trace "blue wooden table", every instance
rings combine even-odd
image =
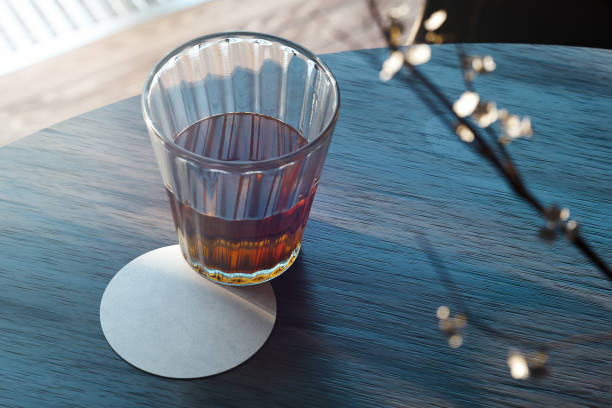
[[[277,294],[278,318],[270,339],[254,357],[235,369],[211,378],[180,382],[144,374],[119,358],[106,343],[99,324],[98,307],[105,286],[123,265],[148,250],[177,243],[170,212],[136,97],[73,118],[0,149],[0,407],[131,406],[386,406],[490,407],[495,406],[610,407],[612,403],[612,341],[582,343],[549,353],[549,376],[540,379],[516,380],[509,375],[506,361],[512,342],[486,335],[468,323],[461,348],[451,349],[439,329],[435,310],[442,304],[455,308],[416,236],[424,234],[480,320],[511,334],[543,343],[573,335],[611,332],[611,286],[589,262],[563,239],[548,245],[537,239],[542,220],[511,193],[493,170],[443,125],[441,113],[432,112],[423,104],[410,79],[379,83],[378,70],[387,53],[383,50],[365,50],[323,56],[340,81],[343,107],[304,238],[302,253],[293,268],[272,283]],[[609,263],[612,255],[612,52],[595,49],[518,45],[472,45],[466,48],[472,54],[495,56],[498,69],[475,83],[482,96],[517,114],[531,116],[535,138],[514,142],[509,148],[528,184],[545,203],[564,205],[582,222],[584,235]],[[434,47],[432,61],[422,68],[454,100],[464,90],[453,45]]]

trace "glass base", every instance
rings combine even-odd
[[[279,263],[272,268],[260,270],[256,272],[248,274],[242,273],[229,273],[207,267],[200,264],[191,262],[186,258],[191,267],[203,276],[215,282],[222,283],[227,285],[244,286],[258,284],[268,281],[280,275],[292,265],[296,259],[301,249],[301,244],[298,244],[287,259]]]

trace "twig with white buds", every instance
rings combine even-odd
[[[414,65],[406,58],[401,50],[399,40],[402,34],[402,25],[396,20],[392,18],[389,26],[386,26],[376,4],[375,0],[367,0],[372,16],[384,37],[391,52],[392,61],[387,60],[384,65],[388,65],[388,69],[383,68],[382,76],[389,79],[402,68],[397,66],[401,58],[403,67],[408,68],[415,78],[426,87],[433,97],[455,117],[456,124],[452,125],[452,130],[457,133],[461,140],[474,146],[476,152],[489,161],[517,195],[532,206],[536,211],[545,217],[548,210],[529,190],[520,176],[516,167],[505,149],[504,144],[507,140],[503,138],[497,138],[497,149],[493,148],[470,121],[467,116],[476,113],[481,99],[473,90],[465,92],[458,101],[452,104],[436,85],[432,82]],[[564,232],[569,241],[585,254],[591,262],[612,282],[612,270],[590,246],[579,233],[578,224],[574,220],[557,224],[559,230]],[[532,133],[531,122],[527,119],[521,119],[502,110],[496,110],[498,119],[502,125],[504,136],[509,140],[522,136],[529,137]],[[446,18],[446,13],[440,13],[436,12],[426,20],[430,28],[439,28]],[[495,68],[495,64],[493,60],[483,58],[475,67],[483,70],[486,64],[491,70]],[[490,126],[486,126],[486,131],[491,135],[495,135]],[[475,121],[483,118],[480,113]],[[483,125],[492,118],[482,121]],[[433,29],[428,32],[434,33]]]

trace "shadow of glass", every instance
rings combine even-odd
[[[291,406],[383,406],[425,402],[438,406],[479,406],[482,389],[478,387],[470,368],[461,363],[466,356],[450,352],[434,321],[435,315],[429,313],[440,302],[435,294],[441,288],[420,286],[417,281],[432,277],[428,266],[419,266],[407,258],[420,255],[414,253],[402,254],[406,247],[311,219],[304,241],[303,252],[291,268],[272,282],[277,298],[278,313],[275,327],[269,339],[256,355],[237,368],[214,377],[190,382],[179,383],[180,388],[187,388],[188,404],[217,403],[231,406],[243,403]],[[392,272],[407,276],[392,287],[386,282],[375,282],[374,277]],[[369,262],[373,255],[379,257],[379,262]],[[225,390],[226,397],[219,396],[219,390]]]

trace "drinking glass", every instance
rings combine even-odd
[[[329,68],[310,51],[290,41],[270,35],[248,32],[231,32],[209,35],[195,39],[168,53],[153,69],[146,81],[142,98],[143,113],[164,184],[168,194],[182,254],[193,269],[212,280],[231,285],[246,285],[264,282],[280,274],[290,267],[298,255],[304,230],[338,115],[340,103],[339,88]],[[208,133],[204,142],[196,138],[187,143],[185,138],[195,129],[205,127]],[[283,135],[296,136],[291,146],[283,144]]]

